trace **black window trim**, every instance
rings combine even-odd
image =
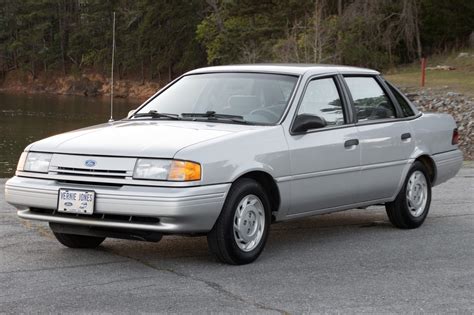
[[[350,105],[349,100],[346,93],[341,81],[340,74],[336,72],[332,73],[316,74],[310,76],[306,81],[296,106],[291,123],[290,122],[289,131],[290,135],[295,136],[305,135],[305,134],[325,131],[344,128],[352,127],[354,126],[352,109]],[[326,78],[331,78],[333,79],[340,98],[342,103],[343,114],[344,120],[344,124],[342,125],[313,129],[307,131],[303,133],[293,133],[293,127],[300,107],[308,86],[311,81]]]
[[[417,116],[418,112],[418,111],[414,106],[410,100],[395,86],[391,83],[386,80],[382,77],[380,77],[381,81],[385,84],[395,100],[397,104],[400,108],[401,112],[403,118],[409,118]],[[406,116],[405,116],[400,104],[399,104],[398,100],[391,90],[391,88],[395,90],[406,102],[412,111],[414,115]]]

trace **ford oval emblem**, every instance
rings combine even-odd
[[[96,161],[94,160],[86,160],[85,162],[85,166],[89,167],[93,167],[96,166]]]

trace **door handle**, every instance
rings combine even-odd
[[[411,134],[409,133],[403,133],[401,136],[401,140],[406,140],[411,138]]]
[[[353,146],[359,145],[359,140],[357,139],[353,139],[345,141],[344,146],[345,148],[349,148]]]

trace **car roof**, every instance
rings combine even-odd
[[[200,68],[188,72],[185,74],[191,74],[215,72],[249,72],[272,73],[276,73],[296,75],[302,75],[307,72],[310,71],[315,74],[321,74],[335,72],[344,73],[367,74],[376,75],[380,74],[379,72],[374,70],[363,68],[336,65],[320,64],[269,64],[251,64],[233,65],[215,66]]]

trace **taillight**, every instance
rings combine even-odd
[[[457,145],[459,142],[460,137],[459,134],[458,130],[457,128],[453,130],[452,141],[452,145]]]

